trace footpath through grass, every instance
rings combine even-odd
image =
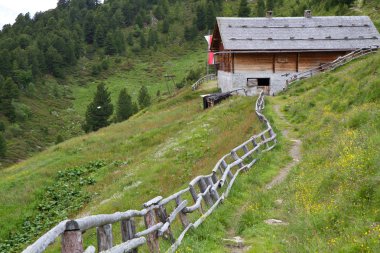
[[[264,186],[275,174],[279,169],[287,164],[287,149],[283,146],[288,142],[280,137],[280,145],[271,152],[264,155],[262,160],[249,172],[241,177],[234,186],[230,196],[212,218],[206,221],[200,229],[190,234],[180,252],[231,252],[223,244],[222,238],[231,237],[231,229],[234,234],[243,237],[251,248],[246,252],[380,252],[380,71],[380,52],[355,61],[330,73],[322,74],[295,84],[285,93],[269,100],[271,104],[279,105],[293,126],[290,133],[303,140],[301,162],[292,169],[286,181],[270,190],[264,190]],[[285,126],[268,105],[265,112],[272,116],[273,125],[279,128]],[[271,218],[283,220],[289,225],[268,225],[263,221]]]

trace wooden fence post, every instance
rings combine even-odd
[[[183,210],[179,213],[179,217],[181,222],[184,229],[189,225],[189,222],[186,214]],[[177,196],[179,197],[176,197],[175,201],[176,203],[176,207],[178,207],[182,202],[181,196]]]
[[[113,247],[113,242],[112,227],[111,223],[100,227],[97,227],[97,234],[98,252],[99,252],[107,250]]]
[[[147,235],[147,244],[150,252],[153,253],[159,253],[160,251],[158,237],[158,231],[155,231]],[[144,217],[144,219],[145,225],[147,229],[153,226],[157,223],[156,220],[156,216],[154,210],[150,210]]]
[[[163,206],[161,206],[157,209],[156,210],[156,214],[160,221],[164,224],[166,223],[168,216],[166,210],[167,209]],[[166,239],[170,239],[173,244],[175,241],[172,232],[169,225],[169,227],[164,233],[164,238]]]
[[[73,220],[66,222],[66,227],[65,231],[62,236],[61,247],[61,253],[82,253],[83,251],[82,233],[77,222]]]
[[[204,178],[201,178],[198,183],[200,189],[203,194],[204,192],[204,197],[205,201],[207,204],[207,205],[211,207],[213,204],[213,202],[210,196],[210,193],[208,192],[206,192],[207,186],[205,181]]]
[[[197,202],[198,197],[195,190],[193,185],[190,184],[189,186],[189,190],[195,203]],[[199,208],[200,213],[203,214],[204,212],[202,205],[202,203]]]
[[[133,218],[129,218],[131,219],[123,220],[121,222],[121,226],[122,242],[125,242],[134,238],[136,231],[135,223]],[[137,253],[138,251],[138,249],[137,248],[127,252],[130,253]]]
[[[215,203],[219,198],[219,195],[217,191],[213,190],[212,188],[214,184],[212,178],[210,177],[208,177],[206,181],[207,186],[208,185],[211,185],[210,194],[211,192],[211,196],[213,199]]]

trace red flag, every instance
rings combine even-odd
[[[208,36],[204,36],[208,44],[208,63],[209,65],[213,65],[214,63],[214,53],[210,51],[211,44],[212,40],[212,35],[206,35]]]

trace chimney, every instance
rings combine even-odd
[[[305,10],[304,13],[304,17],[307,18],[312,18],[312,15],[311,10]]]
[[[273,16],[273,11],[269,10],[271,11],[267,11],[266,14],[267,19],[268,18],[272,18]]]

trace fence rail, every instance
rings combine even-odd
[[[95,247],[91,246],[84,250],[83,245],[82,234],[87,230],[96,228],[97,234],[97,244],[98,252],[116,253],[123,252],[136,252],[140,246],[147,245],[150,252],[160,252],[159,239],[169,240],[172,246],[165,252],[176,252],[188,230],[197,228],[229,194],[235,180],[242,171],[248,171],[257,161],[259,153],[268,151],[274,148],[277,142],[276,135],[267,119],[262,113],[264,106],[264,96],[263,91],[255,103],[255,112],[260,121],[265,125],[266,129],[258,135],[254,135],[246,141],[232,150],[218,161],[210,174],[198,176],[191,181],[188,187],[165,198],[158,196],[145,203],[142,210],[129,210],[125,212],[118,212],[111,214],[102,214],[85,217],[74,220],[66,220],[61,222],[24,250],[23,253],[41,253],[60,236],[62,237],[61,244],[61,253],[85,252],[92,253],[96,251]],[[120,223],[122,243],[114,246],[113,242],[112,225],[116,223]],[[177,224],[183,228],[182,233],[175,239],[170,227],[176,221],[181,223]],[[142,231],[136,232],[139,223],[135,221],[139,218],[143,219],[145,225]],[[166,213],[170,209],[170,214]]]
[[[213,80],[217,80],[217,76],[214,74],[209,74],[201,78],[192,85],[192,89],[193,91],[198,89],[198,88],[202,83],[207,82]]]
[[[375,52],[379,49],[379,46],[375,45],[367,48],[363,48],[350,52],[350,53],[343,56],[339,57],[335,60],[333,62],[327,63],[315,68],[310,69],[306,71],[292,75],[291,77],[286,80],[286,86],[288,86],[292,83],[296,81],[311,77],[316,74],[327,71],[333,70],[338,67],[343,65],[359,57]]]

